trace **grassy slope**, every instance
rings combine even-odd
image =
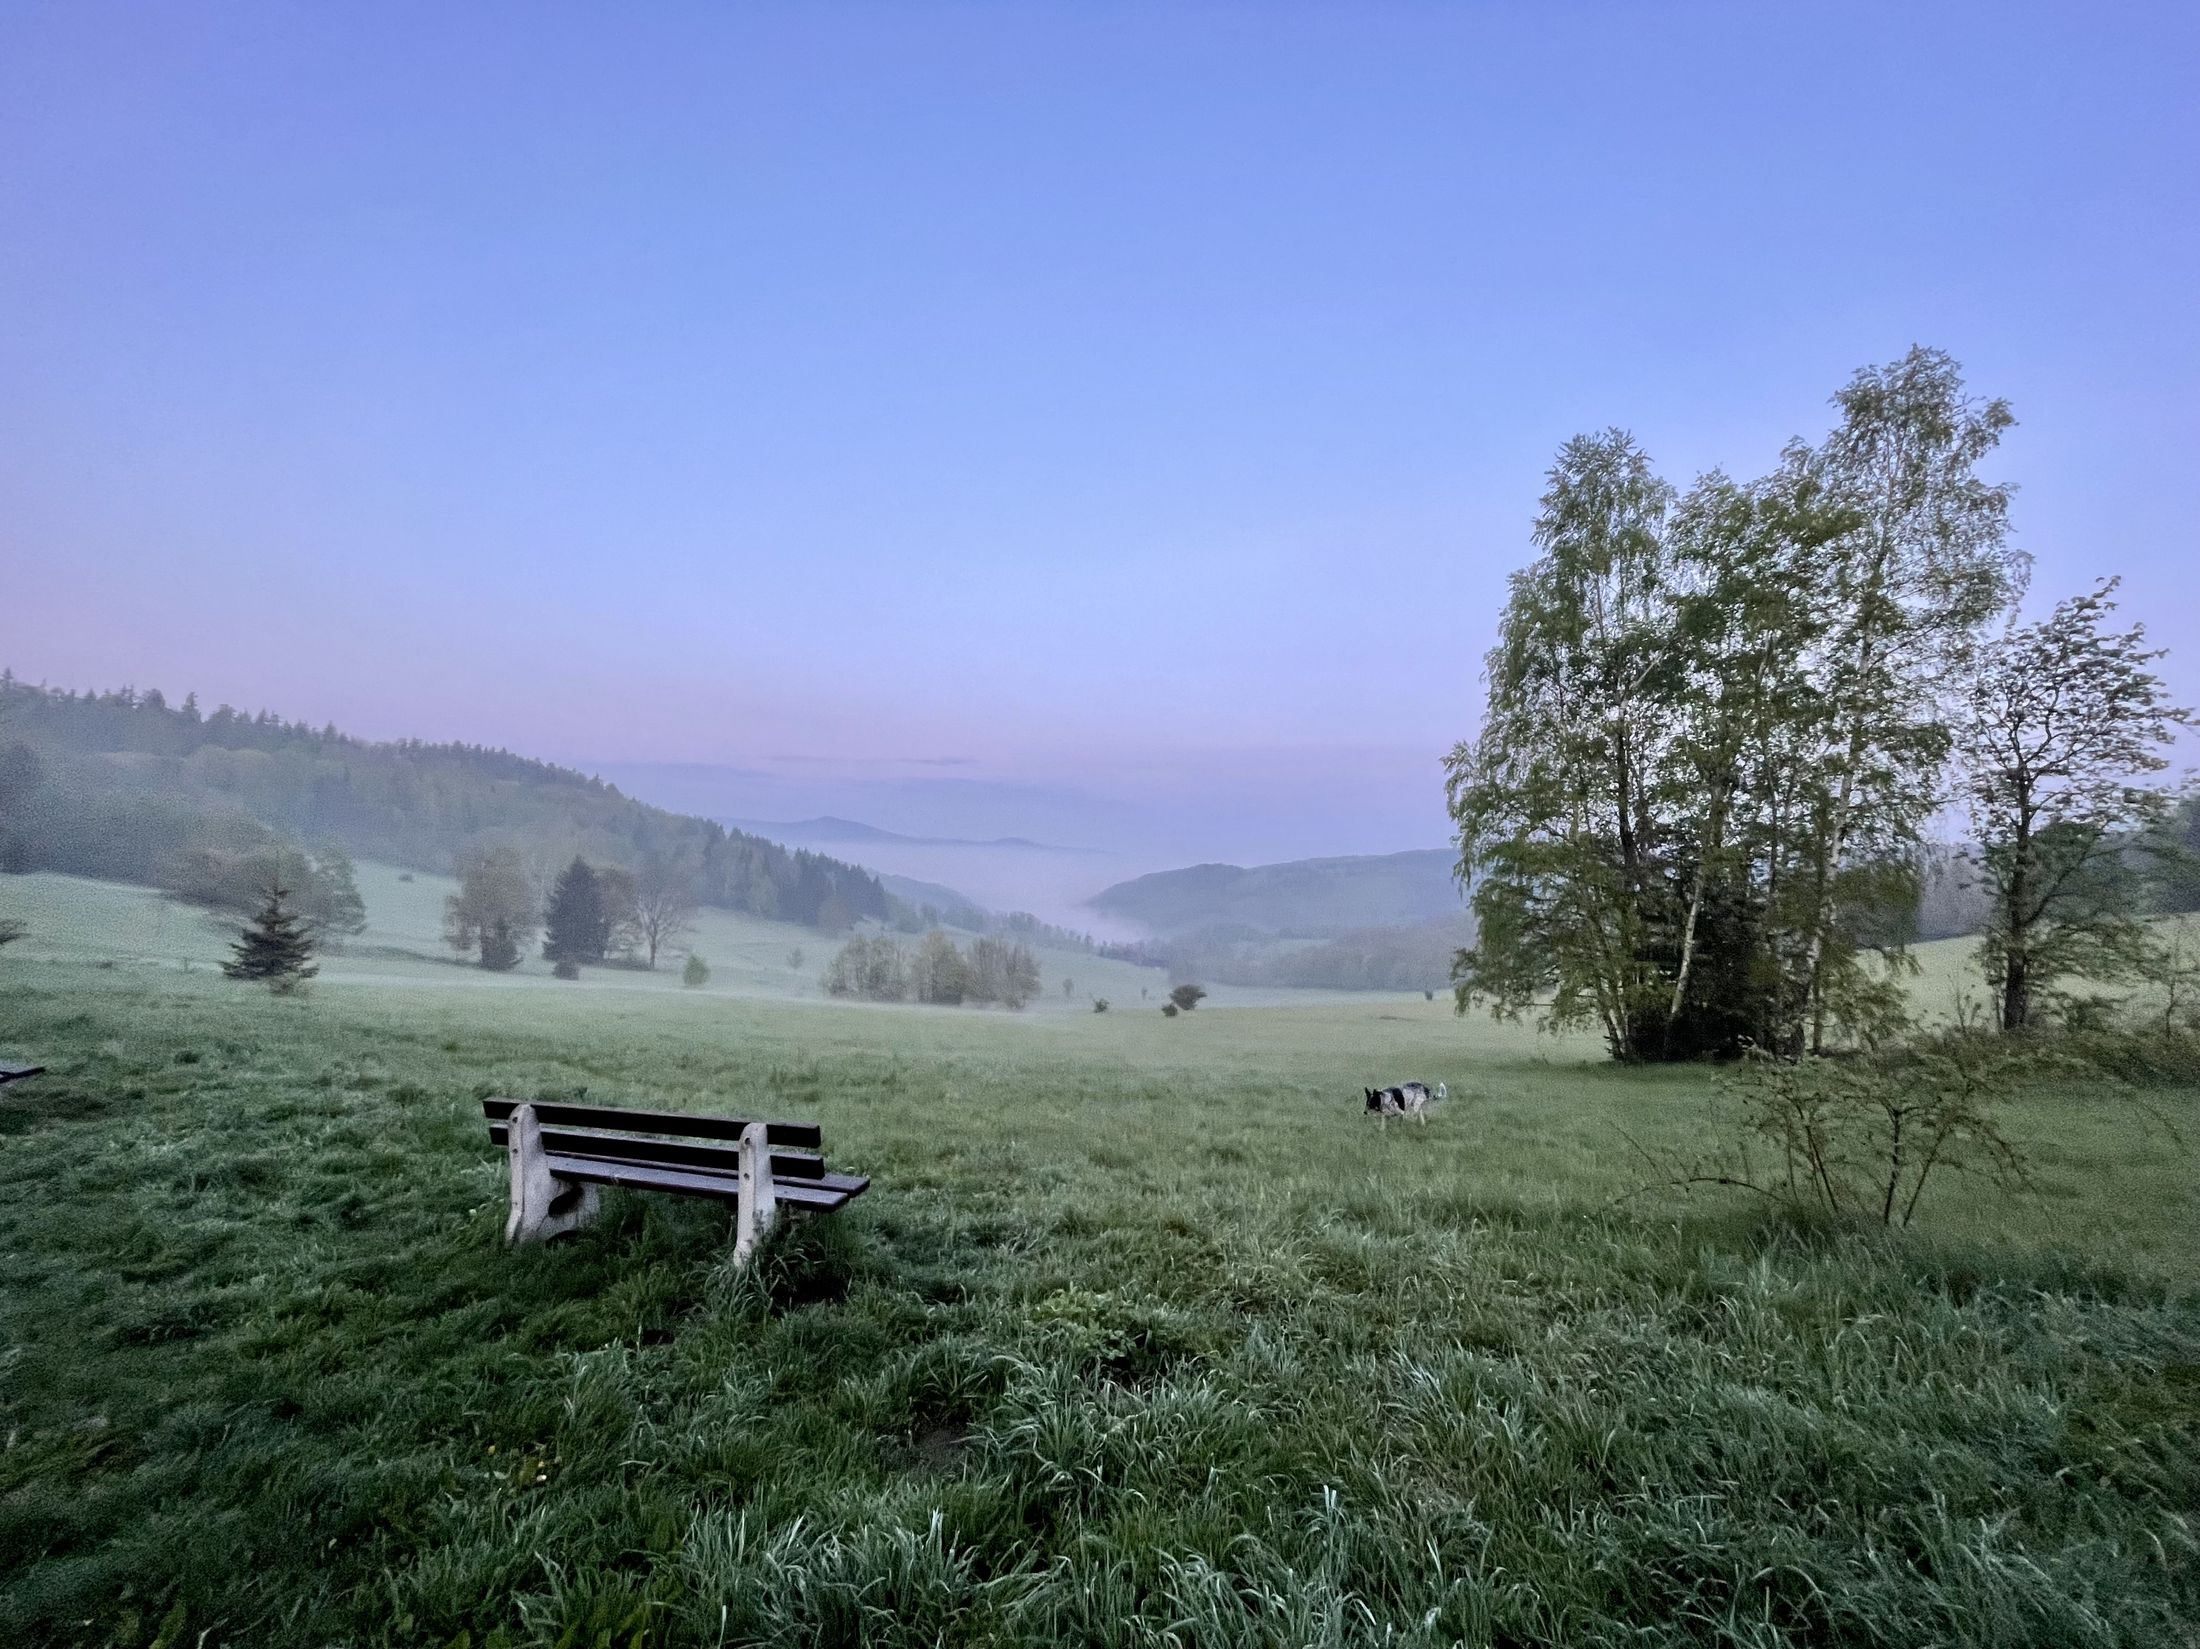
[[[2186,1642],[2200,1602],[2189,1508],[2200,1495],[2200,1308],[2192,1297],[2194,1096],[2175,1094],[2185,1146],[2086,1089],[2028,1096],[2016,1120],[2042,1157],[2040,1196],[2017,1204],[1956,1183],[1909,1242],[1791,1229],[1726,1205],[1613,1204],[1637,1173],[1618,1132],[1679,1144],[1702,1126],[1702,1072],[1626,1073],[1412,997],[1206,1006],[1190,1017],[875,1009],[704,992],[602,972],[574,989],[530,973],[470,990],[477,972],[365,953],[339,960],[311,998],[280,1002],[168,961],[222,947],[187,917],[127,948],[152,911],[120,890],[32,877],[0,885],[37,934],[0,954],[0,1052],[37,1052],[54,1073],[0,1097],[5,1449],[0,1452],[0,1642],[228,1643],[677,1642],[1551,1643]],[[833,1157],[878,1178],[849,1213],[793,1231],[762,1286],[725,1274],[725,1215],[675,1198],[615,1197],[603,1225],[542,1252],[500,1252],[501,1181],[473,1096],[587,1090],[598,1097],[817,1117]],[[1361,1082],[1442,1077],[1462,1094],[1425,1129],[1369,1130],[1353,1110]],[[372,947],[432,934],[441,891],[374,877]],[[768,979],[784,933],[700,938],[714,965]]]

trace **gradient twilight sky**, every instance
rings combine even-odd
[[[1476,722],[1480,662],[1553,450],[1579,429],[1627,425],[1677,483],[1712,465],[1759,473],[1857,366],[1936,343],[2019,415],[1994,472],[2019,482],[2018,540],[2037,556],[2036,606],[2115,569],[2186,700],[2200,696],[2193,485],[2200,448],[2200,7],[1859,4],[140,5],[0,1],[0,664],[56,684],[157,686],[385,736],[462,737],[583,764],[675,804],[764,818],[833,810],[928,834],[1028,834],[1166,859],[1388,850],[1444,840],[1437,758]]]

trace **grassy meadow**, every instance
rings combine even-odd
[[[2193,1644],[2200,1607],[2199,1103],[2189,1090],[2146,1096],[2177,1133],[2097,1084],[2045,1084],[2013,1104],[2039,1183],[2022,1198],[1950,1180],[1905,1238],[1796,1222],[1727,1194],[1651,1192],[1630,1141],[1679,1149],[1708,1138],[1714,1083],[1704,1070],[1615,1071],[1594,1053],[1409,997],[1233,992],[1165,1021],[1159,974],[1049,954],[1046,993],[1025,1013],[843,1005],[816,996],[827,940],[714,912],[694,941],[714,979],[686,992],[671,971],[489,977],[436,957],[442,884],[362,866],[372,925],[301,999],[277,999],[219,978],[224,935],[144,891],[42,876],[0,879],[0,910],[32,931],[0,954],[0,1057],[38,1057],[50,1074],[0,1092],[0,1643],[113,1645],[1078,1644],[1136,1645]],[[601,1224],[542,1250],[502,1251],[503,1181],[478,1096],[595,1099],[817,1119],[832,1162],[875,1177],[846,1213],[790,1227],[751,1276],[729,1272],[729,1214],[688,1200],[612,1193]],[[1453,1088],[1427,1127],[1368,1125],[1358,1088],[1413,1077]],[[1951,981],[1960,947],[1932,948],[1924,978]]]

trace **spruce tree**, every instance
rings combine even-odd
[[[303,916],[285,905],[290,892],[278,882],[272,882],[256,916],[233,947],[233,959],[222,966],[226,977],[265,983],[277,994],[289,994],[319,972],[312,960],[314,946]]]
[[[611,933],[599,875],[578,855],[559,877],[545,912],[544,957],[554,962],[573,964],[602,962]]]

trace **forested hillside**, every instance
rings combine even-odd
[[[1310,859],[1248,868],[1225,864],[1204,864],[1142,876],[1107,888],[1088,901],[1095,910],[1139,924],[1160,936],[1215,928],[1277,937],[1326,938],[1376,926],[1417,924],[1459,914],[1463,903],[1454,876],[1457,854],[1446,848],[1388,854]]]
[[[864,917],[890,921],[902,913],[875,877],[855,866],[646,805],[583,773],[494,749],[460,744],[370,741],[223,706],[203,715],[194,696],[172,706],[158,690],[79,693],[29,686],[0,671],[0,871],[48,870],[162,886],[193,855],[242,852],[278,843],[334,843],[357,855],[448,873],[469,849],[502,841],[545,867],[578,853],[618,866],[676,861],[702,903],[839,930]]]

